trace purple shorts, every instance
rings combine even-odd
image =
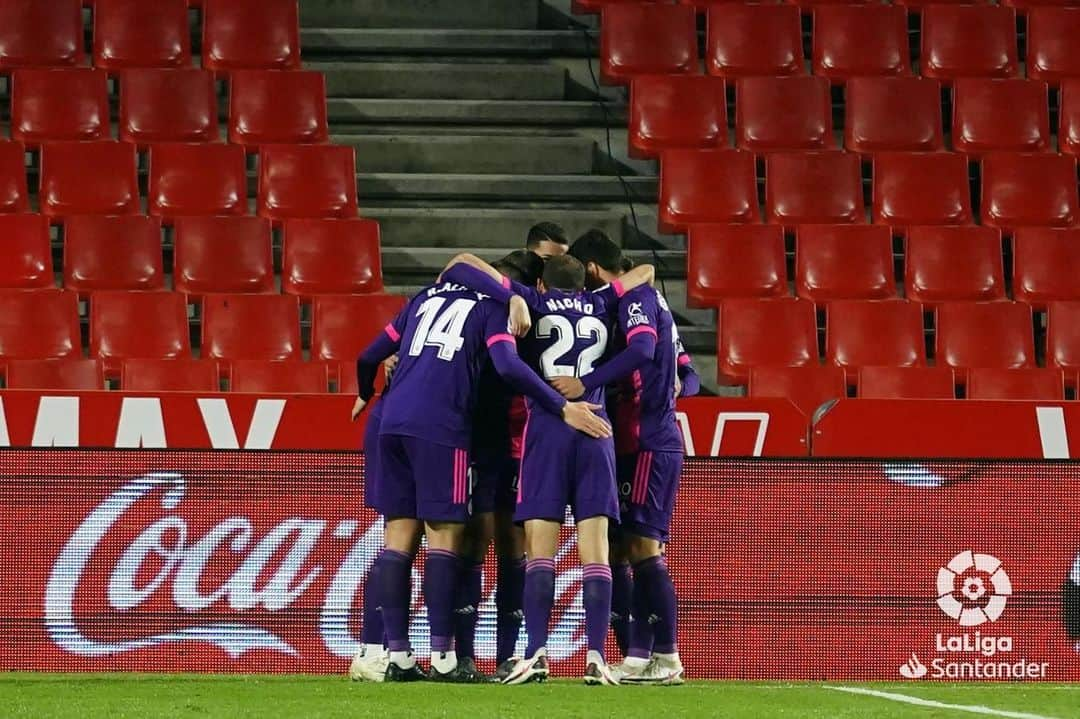
[[[377,489],[379,481],[378,477],[379,471],[378,462],[379,428],[381,422],[382,404],[382,399],[377,399],[370,411],[365,428],[364,441],[364,456],[365,460],[364,483],[364,503],[366,507],[378,510]]]
[[[518,482],[519,489],[514,521],[534,519],[564,520],[567,504],[577,521],[596,516],[606,516],[614,520],[618,518],[618,501],[615,474],[614,442],[610,439],[593,439],[569,427],[560,419],[545,413],[533,412],[526,427],[523,454]]]
[[[468,450],[433,443],[425,439],[404,435],[382,434],[379,439],[378,462],[378,479],[376,492],[377,510],[387,518],[413,518],[431,521],[464,522],[468,519],[471,487]]]
[[[481,456],[474,453],[472,469],[474,479],[472,497],[472,514],[480,514],[499,511],[511,513],[516,509],[517,485],[520,461],[507,455],[498,456],[488,455]]]
[[[684,458],[682,452],[662,452],[642,451],[636,454],[626,455],[618,457],[618,476],[620,499],[621,531],[665,542],[669,541],[669,531]]]

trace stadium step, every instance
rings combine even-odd
[[[563,100],[566,96],[566,69],[541,62],[530,63],[518,62],[512,63],[468,62],[459,59],[452,64],[402,61],[389,62],[308,63],[307,68],[325,73],[328,97],[498,100]]]
[[[363,125],[368,123],[429,124],[507,125],[520,126],[590,126],[603,125],[605,121],[624,126],[628,115],[624,103],[607,103],[603,105],[594,101],[481,100],[469,99],[377,99],[333,98],[328,100],[329,120],[337,131],[342,131],[349,125]]]
[[[300,20],[304,27],[316,27],[447,28],[529,29],[538,27],[540,2],[535,0],[399,0],[304,0],[300,5]]]
[[[579,30],[408,29],[392,28],[318,28],[303,29],[301,36],[301,43],[306,58],[344,58],[357,55],[420,55],[530,57],[562,56],[583,57],[596,50],[599,38]]]
[[[522,135],[497,135],[477,136],[469,135],[351,134],[333,136],[330,140],[336,144],[352,145],[356,150],[358,163],[363,171],[374,173],[456,173],[479,174],[570,175],[585,175],[593,173],[595,144],[591,138],[573,136],[553,137]],[[477,145],[483,145],[485,152],[477,152]]]
[[[359,173],[358,178],[359,196],[374,199],[392,198],[409,199],[451,199],[465,201],[483,200],[498,201],[521,201],[612,202],[624,200],[627,192],[640,201],[655,197],[658,179],[654,177],[630,177],[620,181],[619,177],[599,175],[559,175],[411,173]]]

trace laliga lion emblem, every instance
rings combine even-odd
[[[1011,581],[997,558],[987,554],[976,554],[969,550],[959,553],[944,567],[938,570],[937,581],[938,605],[945,614],[958,621],[961,626],[969,627],[996,621],[1001,615],[1012,592]]]

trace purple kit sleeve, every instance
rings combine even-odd
[[[632,291],[620,299],[618,307],[618,321],[626,337],[627,347],[588,375],[582,378],[582,382],[587,392],[612,383],[627,376],[653,358],[657,349],[658,336],[656,331],[658,315],[654,293]]]
[[[367,402],[375,393],[374,382],[380,364],[400,349],[401,335],[391,322],[384,330],[361,354],[357,361],[357,375],[359,396]]]
[[[679,358],[678,375],[682,384],[682,389],[679,397],[691,397],[697,395],[700,391],[700,379],[692,365],[690,364],[688,355],[682,354]],[[684,357],[687,361],[683,362]]]
[[[538,377],[517,355],[515,344],[511,335],[506,334],[495,336],[489,339],[489,352],[496,370],[502,379],[508,383],[515,390],[538,402],[544,409],[557,416],[561,415],[566,400]]]
[[[442,274],[443,281],[459,284],[489,296],[501,304],[508,304],[513,294],[509,279],[504,277],[501,283],[497,281],[485,272],[465,263],[459,262]]]
[[[522,297],[531,310],[537,311],[541,311],[542,300],[539,291],[534,287],[530,287],[522,284],[515,281],[511,281],[511,286],[514,293]]]

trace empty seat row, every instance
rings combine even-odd
[[[665,233],[685,232],[692,224],[760,222],[755,155],[741,150],[714,150],[670,150],[663,153],[660,172],[659,227]],[[871,220],[902,233],[912,225],[971,225],[973,218],[968,158],[958,153],[881,153],[873,155]],[[1080,221],[1076,157],[1038,153],[989,153],[981,159],[981,223],[1010,232],[1024,226],[1070,227]],[[790,227],[806,223],[856,223],[866,221],[858,157],[843,152],[810,152],[806,153],[775,153],[766,157],[765,221]]]
[[[750,370],[748,392],[751,397],[788,398],[809,418],[825,403],[848,396],[848,379],[841,368],[809,366],[805,367],[757,367]],[[1076,376],[1057,369],[1030,368],[1020,369],[976,368],[967,372],[964,396],[971,400],[1019,400],[1064,401],[1066,384],[1075,385]],[[857,397],[868,399],[926,399],[951,400],[956,398],[956,372],[950,367],[863,367],[857,374]]]
[[[596,14],[602,12],[605,7],[622,4],[640,4],[649,2],[668,5],[673,4],[676,0],[572,0],[572,11],[577,14]],[[842,5],[859,6],[866,4],[869,0],[770,0],[774,5],[782,2],[802,8],[806,11],[813,11],[823,7],[830,7],[838,4]],[[1072,5],[1076,4],[1071,0],[1002,0],[1001,5],[1015,8],[1022,13],[1034,7]],[[739,0],[677,0],[678,4],[693,7],[702,12],[716,5]],[[893,4],[917,10],[926,6],[954,2],[958,0],[899,0]],[[990,0],[963,0],[964,4],[991,5]],[[86,0],[87,4],[92,4],[93,0]],[[192,0],[193,6],[196,0]]]
[[[262,144],[326,142],[328,138],[325,79],[321,72],[240,70],[230,73],[228,140],[254,151]],[[207,70],[191,69],[143,69],[123,71],[119,82],[119,139],[144,145],[156,142],[216,141],[219,137],[217,102],[214,75]],[[11,137],[32,146],[51,140],[107,140],[111,134],[107,74],[101,69],[78,68],[70,69],[17,69],[11,77]]]
[[[643,158],[657,157],[664,149],[725,147],[729,142],[725,80],[703,76],[652,75],[635,78],[631,86],[629,135],[631,155]],[[951,142],[954,150],[976,156],[992,151],[1052,152],[1047,83],[1031,79],[958,79],[952,90]],[[844,147],[863,154],[879,151],[940,151],[945,149],[940,86],[937,80],[922,78],[856,78],[846,87]],[[734,143],[738,148],[759,151],[786,149],[823,149],[835,147],[832,103],[827,81],[813,77],[760,77],[735,80]],[[1059,103],[1058,142],[1062,153],[1080,154],[1080,78],[1063,82]]]
[[[97,292],[89,301],[90,357],[104,360],[107,375],[115,376],[123,358],[172,359],[191,357],[187,296],[172,292]],[[203,297],[201,304],[201,357],[222,360],[223,371],[231,360],[301,360],[300,303],[296,296],[270,295],[215,294]],[[81,346],[77,294],[62,290],[0,291],[0,359],[56,359],[81,357]],[[354,362],[359,353],[405,305],[404,298],[394,295],[373,294],[367,295],[324,295],[313,299],[311,358],[337,362]]]
[[[173,289],[197,297],[207,293],[275,293],[270,221],[263,217],[178,217],[173,238]],[[63,286],[84,295],[99,290],[162,290],[165,286],[162,252],[162,224],[159,218],[136,216],[74,216],[64,220]],[[306,298],[318,294],[344,294],[377,292],[382,290],[379,225],[371,220],[355,218],[350,220],[292,219],[283,222],[281,289],[286,293]],[[0,289],[38,289],[54,287],[48,218],[32,214],[0,215]]]
[[[1020,67],[1015,9],[1007,6],[946,4],[926,6],[921,13],[920,74],[947,82],[964,77],[1019,77]],[[645,3],[622,3],[604,7],[601,22],[601,78],[607,83],[624,84],[639,74],[700,73],[696,18],[693,7]],[[705,65],[707,73],[723,77],[804,74],[800,9],[789,5],[725,3],[709,4]],[[858,76],[908,74],[911,70],[905,9],[889,5],[841,6],[814,8],[813,72],[836,81]],[[1080,31],[1080,8],[1048,7],[1033,8],[1028,17],[1026,41],[1026,76],[1056,84],[1066,77],[1080,77],[1080,49],[1074,41]]]
[[[41,214],[51,217],[91,214],[118,215],[137,214],[140,210],[137,151],[133,144],[109,141],[47,143],[41,148],[39,200]],[[258,170],[257,213],[276,221],[291,217],[355,217],[358,211],[354,149],[350,147],[329,145],[271,145],[262,147]],[[149,213],[170,219],[186,215],[246,214],[248,210],[246,164],[244,148],[235,145],[166,143],[153,146],[150,152]],[[24,212],[29,209],[24,146],[18,142],[0,142],[0,212]]]
[[[202,14],[202,67],[216,71],[254,68],[283,70],[300,68],[298,0],[204,0]],[[94,0],[92,63],[109,71],[133,67],[178,67],[192,64],[191,42],[187,0]],[[84,34],[81,0],[0,0],[0,71],[24,67],[74,66],[85,63]]]
[[[1006,299],[1001,231],[985,227],[922,226],[910,228],[904,244],[903,285],[905,298],[930,306],[946,301],[993,301]],[[891,229],[881,226],[835,225],[804,225],[797,228],[793,281],[796,295],[819,303],[838,299],[885,299],[897,296]],[[694,225],[689,232],[687,269],[689,302],[696,307],[712,306],[730,297],[779,297],[788,295],[784,234],[780,226],[752,225]],[[1049,302],[1080,299],[1080,229],[1019,228],[1012,239],[1012,289],[1015,299],[1041,309]]]
[[[813,366],[818,364],[817,329],[813,303],[800,299],[759,300],[735,299],[722,302],[719,318],[718,347],[718,373],[722,382],[745,384],[750,368],[758,366]],[[850,373],[865,366],[926,366],[927,360],[922,309],[919,304],[901,301],[847,301],[830,302],[826,311],[825,358],[829,364],[844,368]],[[1011,369],[1036,367],[1032,310],[1028,305],[1008,302],[968,303],[942,303],[935,309],[935,364],[961,369],[991,367]],[[1047,316],[1047,366],[1074,372],[1080,368],[1080,302],[1057,302],[1049,304]]]

